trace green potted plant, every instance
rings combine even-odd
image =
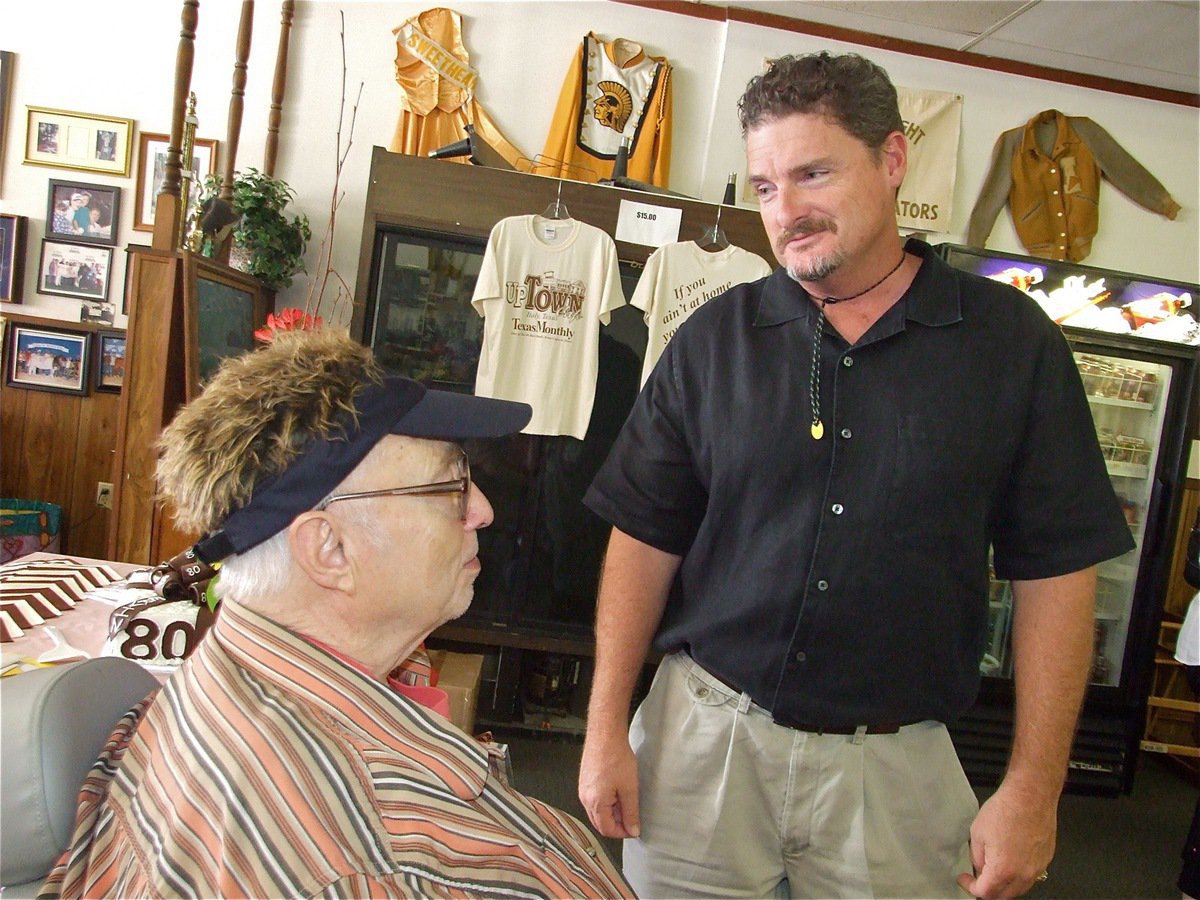
[[[288,218],[285,210],[295,195],[285,182],[251,168],[233,175],[232,208],[240,217],[232,231],[231,265],[242,269],[262,281],[269,289],[277,291],[289,287],[296,272],[303,270],[303,257],[311,233],[308,217],[302,214]],[[202,209],[205,202],[218,196],[222,183],[220,175],[210,175],[205,180],[199,201]],[[203,252],[212,256],[216,248],[206,245]]]

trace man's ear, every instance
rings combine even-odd
[[[310,580],[320,587],[331,590],[345,590],[353,584],[352,570],[343,544],[340,524],[335,518],[318,511],[309,511],[298,516],[289,527],[289,544],[293,559]]]
[[[908,159],[908,143],[904,135],[899,132],[893,132],[888,135],[881,149],[881,157],[886,170],[889,184],[897,191],[900,187],[907,171]]]

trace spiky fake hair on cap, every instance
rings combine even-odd
[[[382,383],[384,374],[370,350],[335,328],[323,328],[310,331],[279,332],[270,345],[225,361],[199,397],[184,407],[160,435],[157,473],[160,493],[173,507],[181,528],[205,534],[215,530],[233,512],[247,503],[258,485],[284,472],[314,438],[329,439],[339,434],[348,418],[356,419],[355,398],[368,384]]]

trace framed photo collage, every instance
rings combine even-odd
[[[28,216],[0,213],[0,301],[20,304],[31,287],[35,292],[80,301],[79,321],[113,327],[118,310],[111,299],[114,257],[118,243],[125,188],[72,177],[50,177],[47,182],[44,228],[35,272],[25,272],[31,232]],[[108,176],[110,181],[129,179],[136,160],[133,224],[134,231],[153,231],[155,199],[162,185],[169,135],[136,131],[133,119],[92,113],[27,106],[23,163]],[[191,182],[194,199],[205,176],[216,172],[219,143],[215,140],[195,138]],[[5,383],[32,387],[39,379],[52,378],[41,389],[64,389],[63,372],[76,370],[59,366],[51,377],[38,372],[17,372],[10,357]],[[120,375],[111,364],[95,378],[96,390],[120,390]],[[115,337],[98,334],[96,358],[116,358]],[[58,357],[72,359],[89,349],[61,338],[71,352]],[[86,389],[87,383],[71,381],[70,390]],[[5,79],[0,79],[0,91],[7,91]]]

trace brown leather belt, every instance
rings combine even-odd
[[[858,731],[858,726],[845,726],[823,725],[808,723],[795,723],[774,718],[775,723],[799,731],[818,734],[853,735]],[[914,724],[913,722],[904,722],[900,723],[883,723],[866,726],[866,734],[894,734],[907,725]]]
[[[773,715],[773,721],[777,724],[799,731],[818,734],[853,735],[857,733],[859,726],[823,725],[808,723],[798,723],[781,719]],[[903,727],[914,724],[919,720],[905,722],[883,723],[866,726],[866,734],[896,734]],[[734,693],[740,694],[743,692],[712,671],[700,667],[704,672]],[[692,662],[699,667],[699,663]]]

